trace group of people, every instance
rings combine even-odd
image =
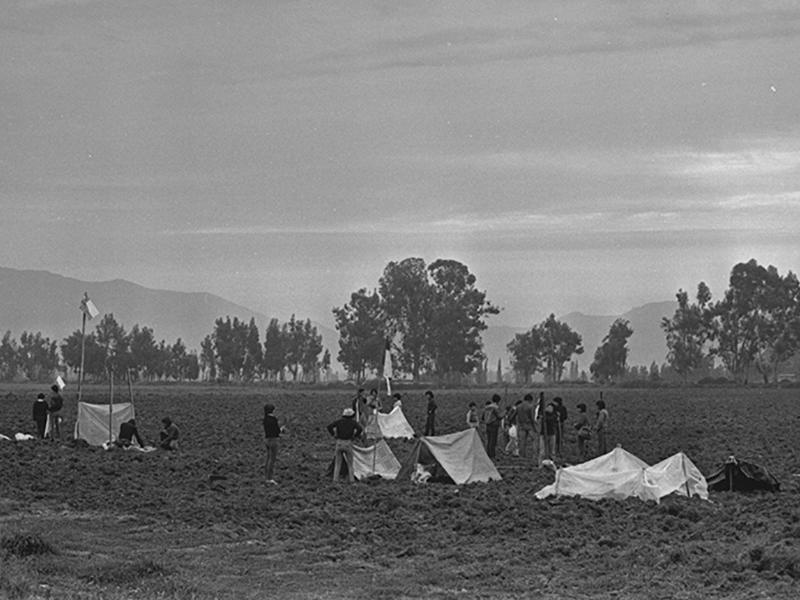
[[[61,413],[64,403],[60,387],[56,384],[52,384],[51,389],[52,393],[49,402],[45,398],[45,393],[39,393],[33,404],[32,417],[35,424],[37,434],[40,439],[49,439],[55,441],[61,440],[61,426],[62,420]],[[51,426],[48,429],[48,420]]]
[[[55,384],[50,387],[52,392],[49,403],[45,398],[45,393],[38,393],[32,408],[32,418],[35,424],[37,435],[40,439],[47,439],[55,441],[61,441],[61,425],[63,421],[61,414],[64,404],[64,400],[59,386]],[[118,447],[125,448],[130,447],[134,440],[143,448],[147,445],[140,434],[135,419],[132,418],[120,424],[119,434],[113,444]],[[180,431],[170,417],[163,417],[162,422],[162,429],[159,434],[159,448],[166,450],[178,450]]]
[[[476,402],[470,402],[466,418],[467,426],[478,429],[489,457],[495,459],[501,428],[505,437],[503,446],[506,453],[519,457],[537,456],[539,467],[546,461],[564,457],[568,412],[560,396],[546,402],[542,391],[536,404],[530,392],[501,413],[502,398],[495,393],[479,414]],[[371,390],[369,399],[364,396],[364,389],[359,389],[350,406],[343,410],[340,417],[328,425],[326,429],[335,440],[333,474],[333,480],[338,482],[344,465],[349,481],[354,481],[353,458],[353,443],[365,440],[368,429],[381,408],[377,390]],[[578,415],[573,425],[576,433],[577,453],[581,461],[589,459],[589,440],[596,435],[598,455],[607,452],[606,435],[608,428],[609,414],[603,399],[596,401],[597,413],[593,424],[590,420],[585,402],[577,404]],[[265,473],[268,484],[276,484],[274,473],[280,435],[287,430],[279,425],[274,413],[274,404],[265,404],[263,424],[266,441],[266,459]],[[427,403],[424,436],[435,436],[437,407],[432,390],[424,392]],[[401,404],[401,394],[394,394],[396,407]]]
[[[140,447],[145,449],[148,445],[141,436],[138,429],[135,419],[133,418],[121,423],[119,433],[114,443],[117,447],[124,448],[128,448],[132,446],[134,439]],[[159,443],[158,447],[164,450],[175,450],[179,449],[180,430],[170,417],[164,417],[162,420],[162,428],[159,434]]]
[[[528,457],[530,453],[537,458],[540,467],[545,461],[563,457],[565,453],[568,412],[561,397],[555,397],[546,403],[542,391],[536,404],[532,394],[527,394],[501,413],[500,406],[502,400],[498,393],[486,402],[480,414],[475,401],[469,404],[466,419],[467,426],[477,429],[485,445],[488,456],[495,459],[501,427],[505,437],[503,447],[506,453],[519,457]],[[585,402],[577,404],[578,416],[573,424],[577,447],[577,456],[582,462],[589,458],[589,441],[594,433],[596,437],[598,454],[605,454],[607,450],[607,435],[609,414],[604,401],[600,399],[596,403],[597,411],[593,424],[590,420]]]

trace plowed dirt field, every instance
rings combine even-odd
[[[76,409],[74,394],[65,396],[65,442],[0,442],[0,538],[7,541],[0,554],[0,597],[149,598],[532,598],[796,598],[800,593],[800,458],[797,451],[800,399],[798,390],[736,389],[603,390],[611,416],[610,447],[618,443],[650,464],[683,450],[707,476],[731,454],[763,464],[782,482],[781,492],[764,494],[712,493],[711,502],[669,497],[659,505],[638,501],[536,500],[533,493],[553,480],[552,472],[499,451],[496,463],[503,481],[463,486],[375,481],[336,485],[324,476],[334,448],[325,428],[349,403],[352,394],[345,390],[279,390],[253,387],[143,386],[135,390],[137,421],[146,439],[156,440],[162,416],[169,415],[182,431],[182,448],[176,452],[105,451],[70,442]],[[34,431],[30,413],[38,387],[9,385],[0,388],[0,434]],[[463,429],[468,401],[484,402],[495,390],[437,390],[439,434]],[[280,445],[275,487],[264,482],[263,403],[275,403],[277,418],[289,428]],[[572,421],[581,400],[593,408],[599,389],[576,387],[545,391],[547,397],[563,396]],[[405,391],[403,408],[410,423],[420,432],[425,420],[424,390]],[[13,550],[8,541],[27,538],[41,541],[48,547],[27,553]],[[402,463],[412,443],[395,440],[390,445]],[[88,388],[84,401],[107,402],[104,389]],[[565,460],[576,460],[574,438],[569,437]],[[521,398],[524,390],[508,389],[506,402]]]

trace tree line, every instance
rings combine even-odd
[[[338,360],[357,382],[383,371],[385,349],[391,349],[393,375],[406,374],[416,381],[424,378],[445,383],[485,383],[489,373],[480,333],[487,329],[486,318],[500,311],[476,285],[476,278],[466,265],[454,260],[438,259],[428,266],[421,257],[388,263],[373,290],[362,288],[351,294],[349,302],[332,309],[339,338]],[[626,319],[615,321],[595,352],[589,370],[593,381],[653,380],[718,375],[721,367],[738,382],[745,383],[756,372],[765,383],[779,379],[781,366],[800,353],[800,284],[791,270],[783,277],[774,266],[762,267],[755,259],[733,266],[727,291],[715,302],[706,283],[699,282],[694,302],[684,290],[678,290],[675,314],[661,321],[667,345],[666,364],[630,368],[627,343],[634,331]],[[156,340],[152,329],[136,324],[129,332],[108,313],[85,338],[85,377],[92,381],[131,373],[142,380],[288,381],[316,382],[331,366],[331,357],[311,319],[270,320],[262,338],[254,319],[218,318],[197,352],[188,350],[180,338],[172,344]],[[584,352],[581,335],[553,315],[510,340],[507,346],[516,380],[527,385],[538,372],[549,382],[561,382],[568,362],[571,381],[579,378],[573,357]],[[80,365],[81,331],[75,331],[60,344],[37,333],[23,332],[18,342],[7,331],[0,342],[0,380],[10,380],[20,376],[37,381],[65,368],[77,373]],[[503,375],[498,361],[498,379]]]
[[[200,379],[245,382],[259,379],[283,381],[289,377],[294,381],[317,381],[319,371],[330,368],[330,355],[326,350],[322,357],[322,337],[310,320],[302,321],[293,316],[284,324],[273,318],[266,329],[263,343],[254,319],[247,322],[228,317],[216,319],[213,331],[203,339],[200,354],[188,348],[179,337],[172,345],[163,340],[157,343],[153,329],[137,324],[129,332],[110,313],[103,316],[95,328],[84,335],[78,329],[60,343],[38,334],[23,332],[18,342],[8,330],[0,342],[0,380],[9,381],[21,377],[34,381],[49,380],[58,372],[69,371],[78,375],[81,363],[81,345],[83,337],[84,379],[88,381],[104,381],[113,376],[119,380],[130,375],[138,381],[191,381]]]

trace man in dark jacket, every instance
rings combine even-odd
[[[48,414],[48,405],[44,393],[39,393],[36,400],[33,405],[32,410],[32,416],[35,423],[36,424],[37,434],[39,438],[44,438]]]
[[[347,467],[349,482],[355,481],[353,469],[353,454],[352,441],[362,435],[363,430],[362,426],[355,420],[355,411],[349,407],[343,410],[342,417],[327,426],[327,430],[336,439],[334,462],[333,481],[338,483],[343,458]]]
[[[484,408],[482,416],[482,420],[486,429],[486,446],[487,454],[491,460],[495,458],[498,434],[501,418],[499,411],[499,404],[502,398],[496,393]]]
[[[429,390],[424,393],[427,398],[427,415],[423,436],[435,436],[435,416],[437,405],[434,399],[433,391]]]
[[[122,423],[121,423],[118,437],[115,443],[118,447],[127,448],[131,446],[134,438],[135,438],[141,449],[145,447],[145,443],[139,434],[135,419],[131,419]]]

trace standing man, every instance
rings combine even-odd
[[[604,400],[598,400],[596,404],[598,411],[595,425],[595,429],[597,436],[598,454],[602,455],[607,453],[607,442],[606,438],[609,416]]]
[[[267,483],[277,486],[277,482],[274,479],[274,471],[279,445],[279,438],[282,430],[277,419],[274,415],[275,406],[268,402],[264,407],[264,412],[263,425],[265,434],[266,452],[265,474]]]
[[[359,423],[355,420],[355,412],[350,408],[345,408],[342,413],[342,417],[327,426],[327,430],[336,439],[334,462],[333,481],[338,482],[341,469],[342,459],[345,461],[348,472],[348,479],[351,483],[355,481],[353,467],[353,452],[352,443],[355,438],[361,436],[363,429]]]
[[[482,416],[482,420],[486,429],[486,439],[487,453],[490,459],[495,458],[498,435],[501,418],[499,411],[499,405],[501,398],[498,394],[494,394],[490,402],[485,407]]]
[[[427,398],[427,415],[423,436],[435,436],[435,416],[437,405],[434,399],[434,393],[430,390],[426,390],[425,395]]]
[[[517,408],[517,427],[519,451],[521,457],[525,459],[528,455],[528,444],[533,440],[535,444],[535,408],[533,404],[533,396],[529,393],[524,396],[523,403]]]
[[[39,393],[36,400],[33,404],[32,411],[32,416],[36,426],[37,434],[40,439],[44,439],[48,415],[48,405],[44,393]]]
[[[567,409],[564,405],[561,397],[554,397],[553,402],[557,418],[555,450],[557,456],[562,457],[565,431],[565,424],[568,418],[568,413]]]
[[[61,420],[60,412],[63,407],[64,401],[59,388],[58,384],[53,384],[51,387],[52,394],[50,400],[49,412],[50,424],[50,439],[60,441],[61,437],[61,432],[60,428]]]

